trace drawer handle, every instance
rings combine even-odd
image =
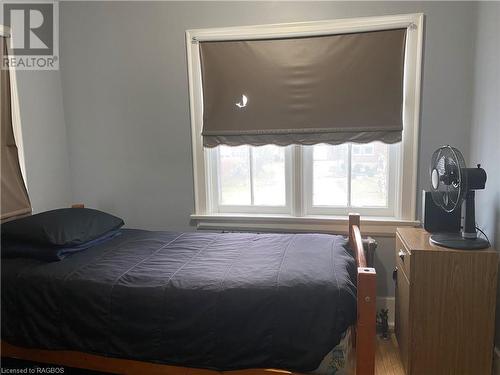
[[[401,248],[398,253],[398,255],[400,258],[403,263],[404,261],[404,259],[405,253]]]

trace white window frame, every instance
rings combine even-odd
[[[20,110],[18,90],[17,84],[16,69],[10,66],[9,65],[11,98],[11,108],[13,132],[18,151],[18,155],[21,172],[27,191],[28,187],[26,173],[26,166],[22,131]],[[9,55],[13,55],[11,32],[9,27],[0,24],[0,36],[6,38],[7,42],[7,50]]]
[[[253,205],[224,205],[220,204],[220,185],[218,169],[218,160],[219,148],[214,148],[205,150],[205,156],[207,159],[207,177],[209,182],[209,186],[207,192],[209,196],[207,200],[209,207],[209,212],[214,213],[233,213],[276,214],[290,214],[291,210],[292,191],[291,187],[292,183],[293,170],[292,165],[292,151],[290,147],[284,148],[285,174],[285,205],[281,206]],[[253,183],[252,178],[250,183]]]
[[[342,19],[323,21],[250,26],[187,30],[186,37],[192,140],[195,204],[195,212],[191,217],[198,221],[198,227],[231,227],[235,226],[257,228],[260,222],[262,228],[292,228],[291,224],[301,225],[303,229],[305,222],[320,224],[325,220],[338,220],[336,216],[318,218],[315,213],[308,212],[306,203],[302,200],[304,186],[302,186],[303,158],[301,146],[293,146],[292,158],[295,167],[291,174],[291,183],[287,184],[294,199],[290,201],[286,213],[249,213],[219,214],[214,204],[212,186],[209,180],[210,170],[214,166],[209,155],[210,151],[203,148],[203,141],[201,136],[203,107],[201,70],[199,48],[199,41],[211,41],[264,39],[313,36],[407,28],[405,52],[403,114],[404,131],[399,149],[398,164],[399,173],[396,197],[397,204],[389,218],[383,212],[380,218],[371,218],[365,221],[393,223],[412,225],[416,224],[416,208],[418,145],[423,37],[423,25],[424,15],[420,13],[410,14]],[[364,210],[355,208],[360,212]]]
[[[388,189],[387,192],[388,203],[387,207],[358,207],[349,205],[345,206],[314,206],[312,201],[313,197],[313,185],[314,181],[312,164],[313,150],[310,146],[303,149],[305,167],[303,169],[304,176],[303,187],[304,211],[305,216],[318,215],[334,215],[343,216],[347,215],[351,212],[357,212],[364,216],[371,216],[396,218],[396,214],[399,210],[399,179],[398,179],[400,168],[399,164],[400,144],[389,145],[388,159],[387,184]],[[353,143],[347,143],[348,151],[349,165],[347,179],[348,186],[347,191],[350,201],[351,189],[351,174],[352,170],[351,166],[352,150]]]

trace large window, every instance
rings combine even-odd
[[[415,219],[416,205],[417,153],[420,95],[421,56],[423,33],[423,14],[413,14],[306,23],[218,29],[192,30],[186,32],[189,76],[195,189],[195,210],[193,218],[200,220],[219,217],[229,220],[237,216],[241,223],[258,218],[277,225],[278,221],[300,225],[308,218],[318,221],[323,217],[342,216],[351,211],[356,211],[365,216],[381,217],[410,221]],[[402,117],[403,121],[402,143],[390,144],[375,142],[368,143],[320,144],[309,146],[292,145],[283,147],[274,145],[256,146],[230,146],[222,145],[212,148],[204,148],[201,134],[203,126],[203,97],[199,41],[222,41],[229,40],[279,38],[384,30],[391,30],[396,28],[406,28]]]
[[[282,147],[271,145],[257,147],[251,146],[220,146],[207,150],[207,159],[210,163],[209,178],[212,193],[210,200],[213,205],[211,211],[215,213],[276,213],[293,214],[292,202],[302,209],[300,215],[341,215],[354,210],[369,215],[394,216],[397,202],[398,161],[399,145],[389,145],[379,142],[366,144],[346,144],[338,145],[292,146]],[[292,190],[293,181],[298,178],[300,183]]]

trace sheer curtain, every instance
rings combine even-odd
[[[0,69],[0,84],[1,100],[0,104],[1,136],[1,188],[0,192],[1,198],[1,219],[2,221],[31,213],[31,206],[26,187],[21,171],[17,147],[13,129],[11,103],[10,74],[9,69]],[[8,55],[6,38],[0,36],[0,60]]]

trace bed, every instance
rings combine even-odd
[[[340,342],[346,331],[350,331],[355,347],[356,374],[373,374],[375,334],[375,269],[367,267],[359,226],[359,215],[349,215],[349,237],[316,234],[189,233],[124,230],[113,240],[53,263],[18,258],[2,260],[2,356],[109,372],[137,374],[200,374],[232,373],[261,374],[277,372],[306,373],[315,369],[327,353]]]

